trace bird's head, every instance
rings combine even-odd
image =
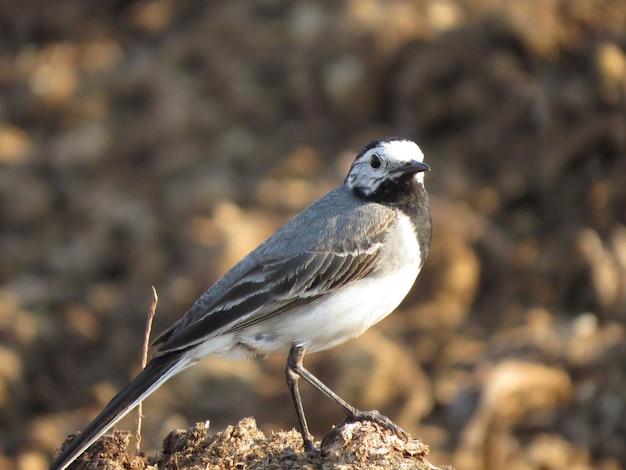
[[[375,141],[366,146],[358,155],[352,165],[345,181],[346,186],[358,196],[369,200],[393,202],[396,198],[402,197],[404,193],[411,191],[414,184],[423,185],[424,176],[423,172],[430,170],[429,166],[423,162],[423,154],[419,147],[414,142],[407,139],[394,137]]]

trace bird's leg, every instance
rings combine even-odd
[[[304,353],[303,348],[300,353],[295,352],[295,346],[293,346],[289,354],[287,364],[285,368],[285,373],[287,382],[293,401],[300,426],[303,439],[304,447],[306,451],[319,451],[314,443],[314,438],[310,432],[304,411],[298,384],[300,376],[296,371],[302,364]]]
[[[312,437],[308,429],[301,401],[297,384],[298,377],[301,377],[339,406],[347,416],[348,421],[371,421],[393,431],[399,436],[403,438],[408,438],[408,434],[390,419],[376,410],[366,411],[360,410],[354,407],[340,397],[323,383],[309,371],[303,367],[303,358],[305,353],[305,349],[302,345],[294,344],[289,353],[286,371],[288,384],[292,395],[302,430],[306,449],[307,443],[312,445]]]

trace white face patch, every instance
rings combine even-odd
[[[394,171],[413,162],[423,162],[424,156],[419,146],[410,140],[400,139],[390,139],[375,142],[362,151],[355,160],[346,179],[346,184],[350,189],[357,190],[361,193],[367,195],[374,194],[383,182],[394,179]],[[423,184],[424,178],[423,172],[419,172],[414,175],[417,181]]]
[[[411,161],[418,161],[423,162],[424,157],[423,153],[417,144],[409,140],[392,140],[390,141],[385,141],[380,145],[384,149],[384,153],[393,159],[401,163],[407,163]]]

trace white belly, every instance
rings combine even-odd
[[[307,351],[312,352],[328,349],[358,336],[391,313],[400,304],[411,288],[419,272],[420,260],[420,250],[407,217],[400,217],[399,222],[402,227],[400,248],[390,259],[391,264],[395,264],[392,274],[376,275],[357,281],[338,291],[305,305],[295,308],[232,333],[222,334],[198,346],[194,354],[199,358],[210,354],[229,359],[236,359],[279,352],[287,353],[294,343],[306,345]]]
[[[237,333],[236,340],[258,354],[268,354],[274,352],[287,352],[294,343],[306,344],[309,352],[324,350],[335,346],[358,336],[391,313],[399,304],[409,291],[417,275],[416,266],[410,266],[390,276],[362,280],[329,296],[304,306],[299,307],[271,319],[249,327]]]

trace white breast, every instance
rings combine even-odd
[[[411,288],[419,272],[420,258],[420,250],[409,218],[402,215],[399,221],[401,231],[395,232],[396,240],[388,240],[391,244],[384,257],[393,269],[388,273],[383,269],[377,274],[359,281],[334,293],[301,307],[296,308],[278,316],[256,324],[236,333],[234,341],[240,345],[239,350],[232,349],[221,356],[230,357],[244,355],[259,354],[268,354],[274,352],[287,352],[294,343],[304,343],[308,345],[308,351],[317,351],[330,348],[358,336],[391,313],[400,304]]]

